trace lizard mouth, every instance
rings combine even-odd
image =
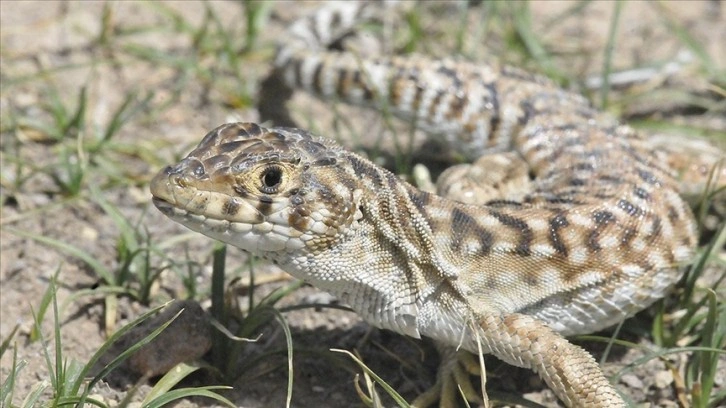
[[[175,207],[169,202],[161,198],[156,197],[152,197],[152,202],[157,209],[164,214],[168,216],[174,212]]]
[[[299,249],[304,245],[300,232],[286,224],[287,216],[283,201],[272,204],[270,213],[263,215],[254,201],[228,195],[224,193],[197,188],[193,180],[168,168],[162,170],[153,179],[150,185],[153,204],[166,216],[190,229],[260,256],[267,257],[273,252],[282,252]]]
[[[173,171],[171,166],[167,166],[156,174],[150,183],[150,191],[152,195],[152,201],[157,208],[165,214],[170,211],[176,206],[177,201],[172,187],[174,184],[179,185],[179,183],[172,183],[172,179]]]

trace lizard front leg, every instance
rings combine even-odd
[[[514,313],[506,314],[479,310],[473,312],[472,332],[476,333],[473,347],[489,352],[507,363],[534,370],[568,407],[597,408],[626,407],[625,403],[609,382],[593,357],[585,350],[569,342],[561,335],[531,316]],[[477,392],[470,381],[469,374],[482,375],[482,385],[487,377],[475,355],[463,350],[457,350],[453,345],[436,342],[441,361],[434,386],[415,399],[412,405],[418,408],[433,406],[438,400],[440,408],[454,407],[461,398],[488,406],[488,398],[484,389]]]
[[[510,364],[531,369],[538,373],[559,398],[569,407],[603,408],[626,407],[625,403],[604,375],[594,358],[583,349],[569,342],[562,336],[539,321],[529,316],[514,313],[510,314],[502,314],[474,311],[474,317],[480,331],[478,341],[494,355]]]

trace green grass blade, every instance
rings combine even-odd
[[[208,368],[212,369],[214,368],[202,361],[197,361],[189,363],[179,363],[163,376],[154,386],[146,396],[142,402],[142,406],[147,406],[154,400],[161,397],[189,375],[202,368]]]
[[[48,369],[50,382],[52,387],[56,392],[60,389],[62,382],[58,373],[58,367],[54,367],[53,360],[50,356],[48,349],[48,345],[42,332],[40,325],[41,323],[34,309],[31,304],[31,313],[33,317],[33,322],[37,332],[39,335],[39,340],[42,345],[43,356],[45,360],[47,369]],[[55,293],[55,289],[51,280],[52,288],[48,288]],[[57,325],[57,321],[53,323]]]
[[[81,377],[85,377],[87,374],[96,363],[108,350],[116,341],[129,331],[156,313],[169,303],[165,303],[146,312],[122,327],[111,336],[102,345],[93,355],[89,360],[84,367],[84,371]],[[79,380],[74,389],[74,393],[77,393],[82,384]],[[101,378],[99,377],[96,382]]]
[[[28,394],[23,400],[20,406],[22,408],[30,408],[35,407],[40,398],[43,394],[46,389],[49,385],[48,381],[43,380],[33,386]],[[12,406],[10,405],[6,405],[7,407]]]
[[[361,360],[357,356],[350,352],[346,350],[336,349],[331,349],[331,351],[346,354],[366,373],[388,393],[396,403],[400,407],[405,408],[409,408],[410,406],[407,401],[380,377],[374,372]]]
[[[208,387],[184,388],[170,391],[142,406],[145,408],[160,408],[165,406],[173,401],[183,398],[194,397],[203,397],[210,398],[230,407],[236,407],[236,405],[224,397],[212,391],[212,390],[223,389],[231,389],[231,387],[223,386],[206,386]]]
[[[8,336],[4,339],[0,345],[0,358],[1,358],[9,347],[10,344],[18,330],[20,326],[19,324],[16,324]]]
[[[213,251],[213,264],[211,284],[211,317],[226,327],[227,321],[225,306],[225,273],[226,245],[216,242]],[[215,367],[221,368],[226,366],[228,355],[228,341],[222,334],[217,331],[213,331],[212,336],[212,360]]]
[[[275,290],[261,300],[258,307],[265,306],[274,306],[278,301],[287,296],[304,285],[305,285],[305,282],[300,280],[295,280],[288,284],[287,286],[275,289]]]
[[[55,374],[57,378],[56,386],[54,390],[55,394],[54,398],[61,398],[69,394],[69,383],[68,370],[65,362],[63,356],[62,338],[60,328],[60,319],[56,293],[57,289],[56,280],[55,276],[50,279],[49,289],[52,293],[51,299],[52,301],[54,322],[53,326],[54,334],[55,356],[56,360],[55,370]]]
[[[10,372],[0,388],[0,402],[4,408],[6,406],[11,406],[15,385],[15,381],[24,367],[28,364],[26,360],[17,361],[17,348],[15,348],[13,354],[13,361],[10,368]]]
[[[286,403],[286,408],[290,408],[292,399],[293,383],[293,348],[292,335],[288,324],[283,314],[278,310],[274,308],[268,308],[269,312],[273,314],[281,326],[285,335],[288,361],[288,381]]]
[[[55,407],[73,406],[85,408],[90,405],[92,406],[96,406],[100,408],[108,408],[108,405],[96,399],[80,396],[68,396],[60,399]]]
[[[140,348],[149,343],[156,337],[184,311],[182,309],[170,319],[152,332],[120,354],[109,363],[90,381],[86,387],[87,391],[91,389],[94,385],[134,353],[140,349]]]
[[[37,312],[37,317],[41,323],[44,319],[45,315],[52,299],[54,299],[55,293],[54,289],[54,285],[49,285],[43,295]],[[36,342],[39,338],[39,333],[36,326],[32,327],[29,337],[31,342]],[[60,264],[51,278],[53,282],[57,282],[57,278],[60,272]]]
[[[118,133],[122,126],[138,113],[149,109],[149,105],[155,95],[154,91],[149,91],[140,102],[134,103],[136,100],[138,95],[134,92],[127,94],[119,108],[114,113],[95,150],[99,149],[105,144],[112,139],[113,136]]]
[[[74,359],[72,359],[64,365],[64,379],[62,395],[65,396],[73,396],[74,392],[75,384],[84,380],[83,376],[84,372],[84,366],[85,365]]]
[[[89,186],[91,199],[100,206],[105,213],[111,218],[122,235],[123,241],[133,250],[137,249],[140,246],[137,237],[136,230],[133,226],[121,212],[107,200],[97,186]]]
[[[87,102],[87,88],[84,86],[80,88],[76,110],[71,118],[64,123],[64,132],[66,136],[75,135],[80,135],[84,127]]]
[[[693,407],[700,408],[705,408],[709,406],[709,402],[718,372],[719,353],[708,351],[704,351],[699,353],[695,353],[689,366],[689,378],[694,382],[691,385]],[[714,350],[723,350],[726,344],[726,307],[722,307],[719,313],[716,296],[714,291],[708,290],[706,296],[708,300],[707,315],[705,323],[700,331],[701,339],[701,345],[706,348],[710,348]]]
[[[622,12],[623,0],[616,0],[613,5],[614,9],[612,18],[610,23],[607,42],[605,48],[605,54],[603,59],[602,76],[602,84],[600,87],[600,109],[606,110],[608,105],[610,85],[610,76],[612,69],[613,52],[615,47],[616,37],[617,30]]]
[[[76,290],[65,299],[61,305],[59,314],[64,315],[68,306],[84,296],[102,296],[128,294],[129,290],[128,289],[116,286],[101,286],[91,289],[84,289]]]

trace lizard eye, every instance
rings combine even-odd
[[[270,166],[263,170],[260,177],[261,183],[260,190],[264,193],[269,194],[276,193],[279,189],[282,184],[283,178],[283,169],[278,166]]]

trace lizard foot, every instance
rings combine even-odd
[[[440,408],[457,408],[461,399],[488,407],[488,401],[483,389],[485,378],[485,371],[472,353],[439,344],[436,345],[441,358],[441,362],[438,369],[436,383],[413,401],[412,406],[418,408],[434,406],[438,403]],[[482,391],[477,391],[470,378],[471,375],[482,376]]]

